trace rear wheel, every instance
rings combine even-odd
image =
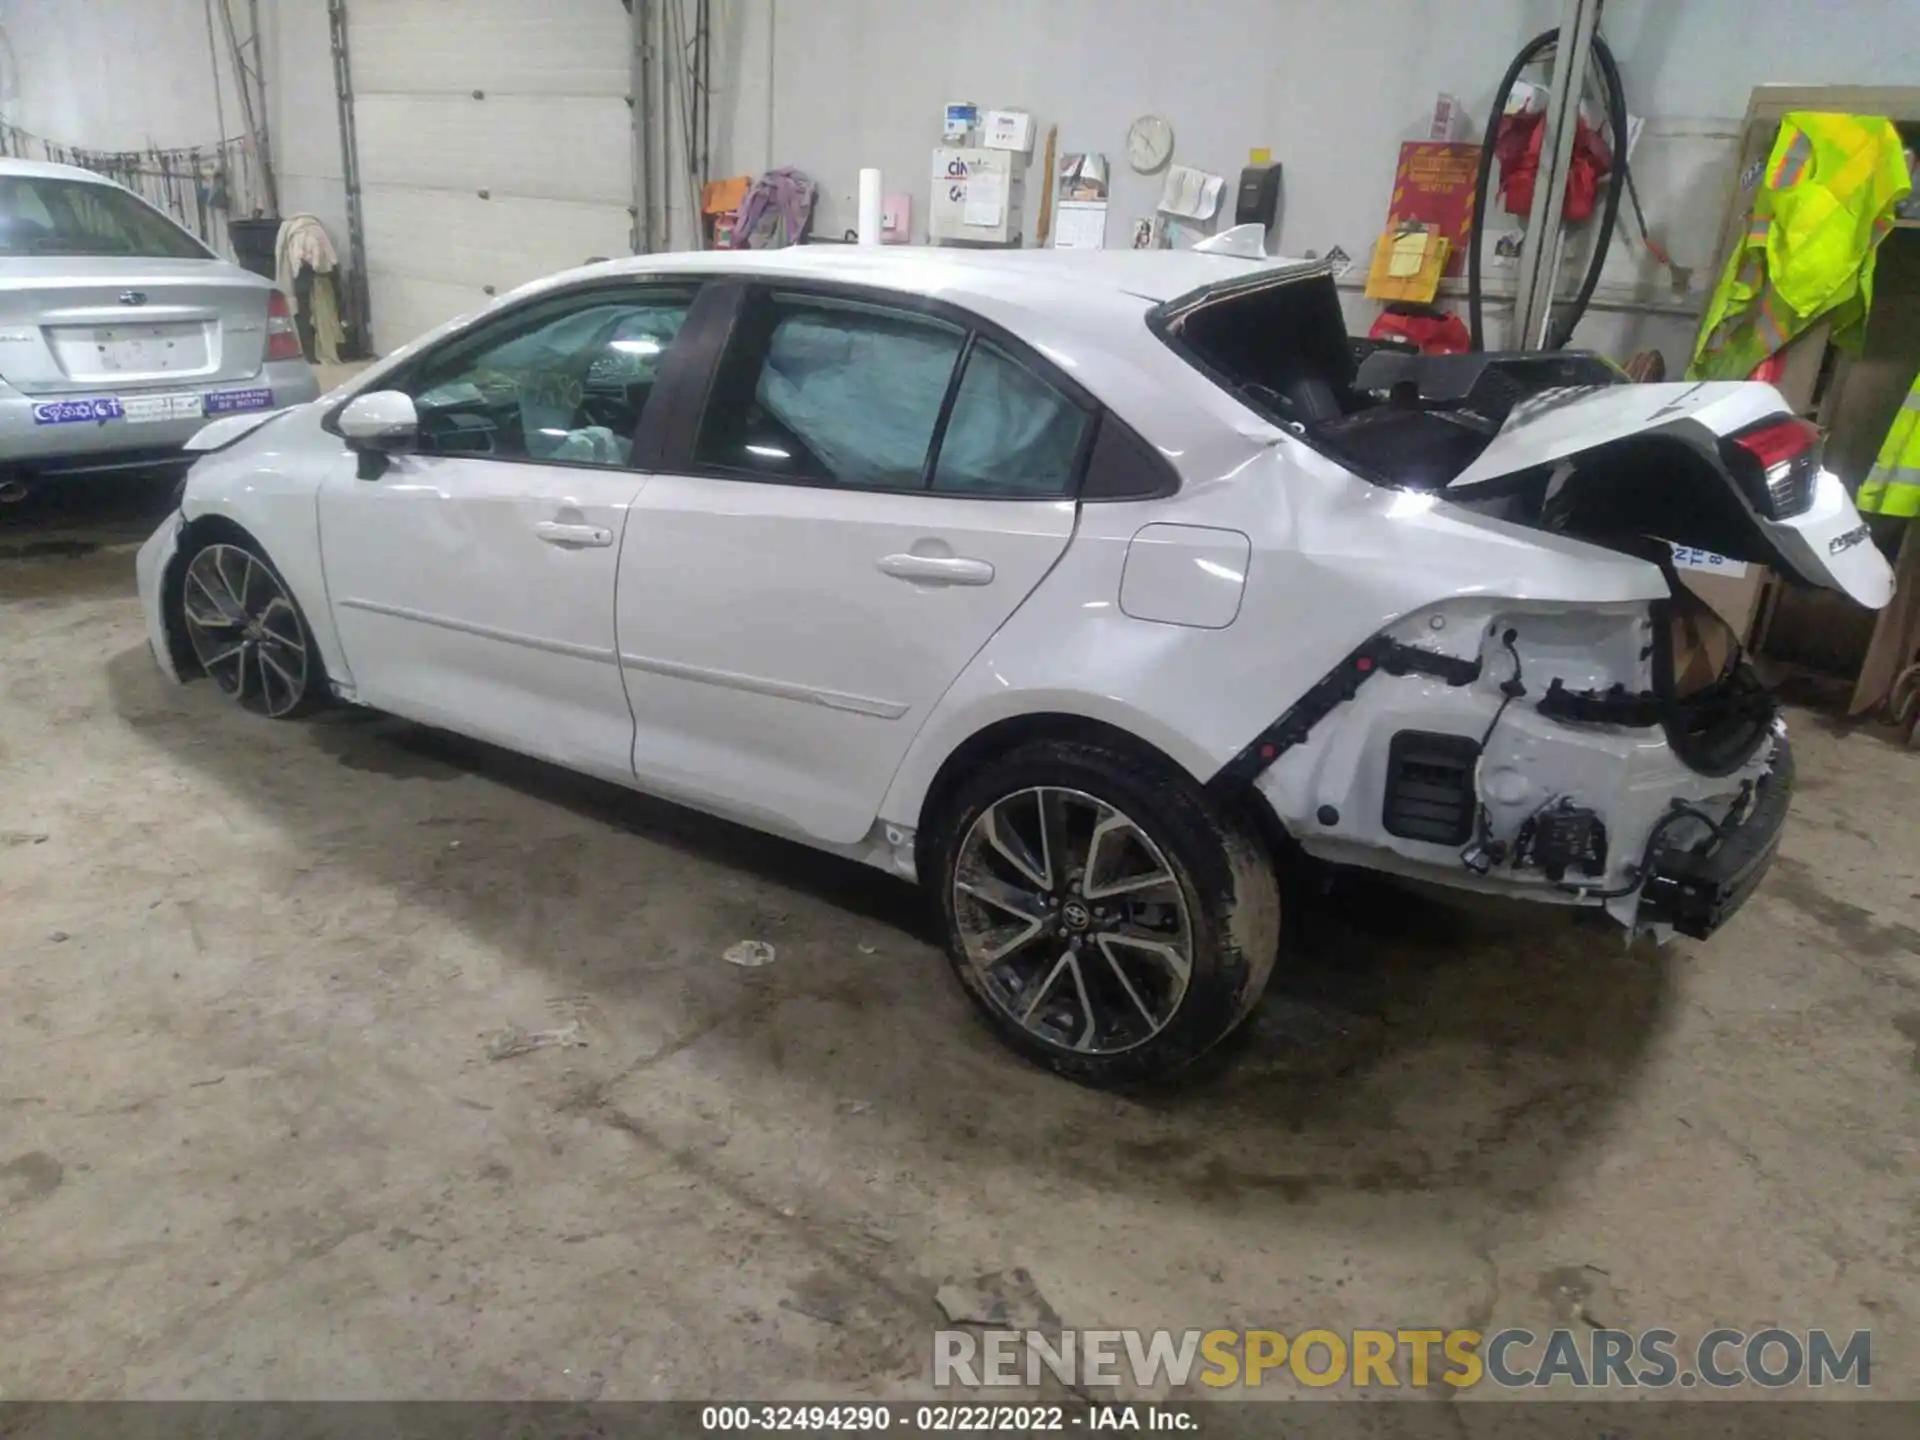
[[[1279,940],[1279,886],[1267,851],[1249,828],[1221,811],[1186,777],[1098,744],[1050,741],[1027,746],[993,762],[960,788],[938,841],[939,867],[928,880],[940,896],[951,962],[964,988],[993,1028],[1016,1050],[1070,1078],[1095,1085],[1165,1077],[1198,1057],[1226,1036],[1256,1003],[1271,971]]]
[[[310,630],[288,587],[266,558],[252,547],[233,540],[216,540],[200,546],[187,562],[181,582],[180,618],[198,665],[227,696],[246,709],[273,719],[297,718],[322,706],[328,693],[323,666],[312,643]]]

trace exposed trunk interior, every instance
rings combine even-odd
[[[1653,663],[1660,720],[1672,749],[1690,768],[1708,775],[1726,775],[1746,763],[1766,739],[1778,711],[1773,697],[1759,677],[1732,628],[1704,601],[1681,583],[1668,566],[1671,599],[1656,608]]]
[[[1530,420],[1625,381],[1619,370],[1597,356],[1582,353],[1423,355],[1348,337],[1331,277],[1312,273],[1225,287],[1161,307],[1151,321],[1166,342],[1244,402],[1365,479],[1399,488],[1443,490],[1485,451],[1510,420]],[[1777,711],[1730,627],[1677,578],[1671,544],[1697,546],[1734,559],[1777,564],[1776,552],[1714,461],[1670,434],[1650,433],[1613,438],[1549,464],[1534,464],[1448,494],[1449,501],[1501,519],[1606,546],[1657,565],[1667,577],[1671,598],[1657,605],[1652,688],[1649,692],[1557,693],[1544,707],[1575,723],[1661,726],[1684,763],[1705,774],[1726,774],[1744,764],[1765,739]]]
[[[1597,402],[1629,382],[1602,357],[1582,352],[1492,353],[1434,356],[1347,336],[1333,279],[1323,272],[1296,272],[1219,286],[1159,307],[1149,322],[1170,347],[1252,408],[1364,479],[1393,487],[1447,492],[1448,500],[1506,520],[1614,547],[1646,537],[1774,566],[1796,576],[1742,501],[1731,476],[1709,455],[1675,433],[1670,421],[1689,407],[1653,392],[1641,409]],[[1546,463],[1528,437],[1556,427],[1566,443]],[[1599,415],[1589,428],[1557,413],[1589,402]],[[1515,455],[1510,472],[1501,457]]]
[[[1152,321],[1169,344],[1256,410],[1291,428],[1313,445],[1365,478],[1398,487],[1441,489],[1487,448],[1518,404],[1549,390],[1617,384],[1622,375],[1605,361],[1586,353],[1423,355],[1398,346],[1348,338],[1337,292],[1329,274],[1265,276],[1163,306]]]

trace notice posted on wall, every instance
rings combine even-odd
[[[1082,202],[1062,201],[1057,205],[1053,228],[1053,247],[1064,249],[1104,249],[1108,206],[1105,202]]]
[[[1396,232],[1413,223],[1430,227],[1450,245],[1442,273],[1449,277],[1461,275],[1472,226],[1473,199],[1481,150],[1477,143],[1403,142],[1396,171],[1385,231]]]
[[[969,174],[963,206],[963,224],[970,226],[991,227],[1000,225],[1005,202],[1005,185],[1003,176],[993,171],[983,169]]]

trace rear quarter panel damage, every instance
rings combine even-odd
[[[881,814],[888,823],[913,827],[939,766],[968,738],[1001,719],[1052,711],[1110,723],[1148,742],[1203,783],[1357,645],[1405,615],[1454,598],[1488,597],[1565,606],[1644,603],[1668,593],[1657,567],[1610,551],[1469,513],[1425,495],[1373,486],[1276,431],[1264,444],[1249,437],[1238,455],[1168,499],[1083,505],[1074,541],[1048,578],[981,651],[936,706],[895,776]],[[1142,528],[1156,523],[1240,530],[1252,540],[1240,612],[1229,626],[1209,629],[1132,618],[1120,605],[1128,548]]]

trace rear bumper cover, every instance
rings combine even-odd
[[[1666,854],[1655,859],[1643,888],[1639,918],[1643,923],[1670,924],[1678,933],[1700,940],[1710,935],[1745,903],[1764,877],[1775,856],[1794,787],[1794,764],[1787,738],[1776,738],[1771,771],[1757,783],[1753,797],[1739,823],[1724,826],[1717,842],[1705,854]]]

